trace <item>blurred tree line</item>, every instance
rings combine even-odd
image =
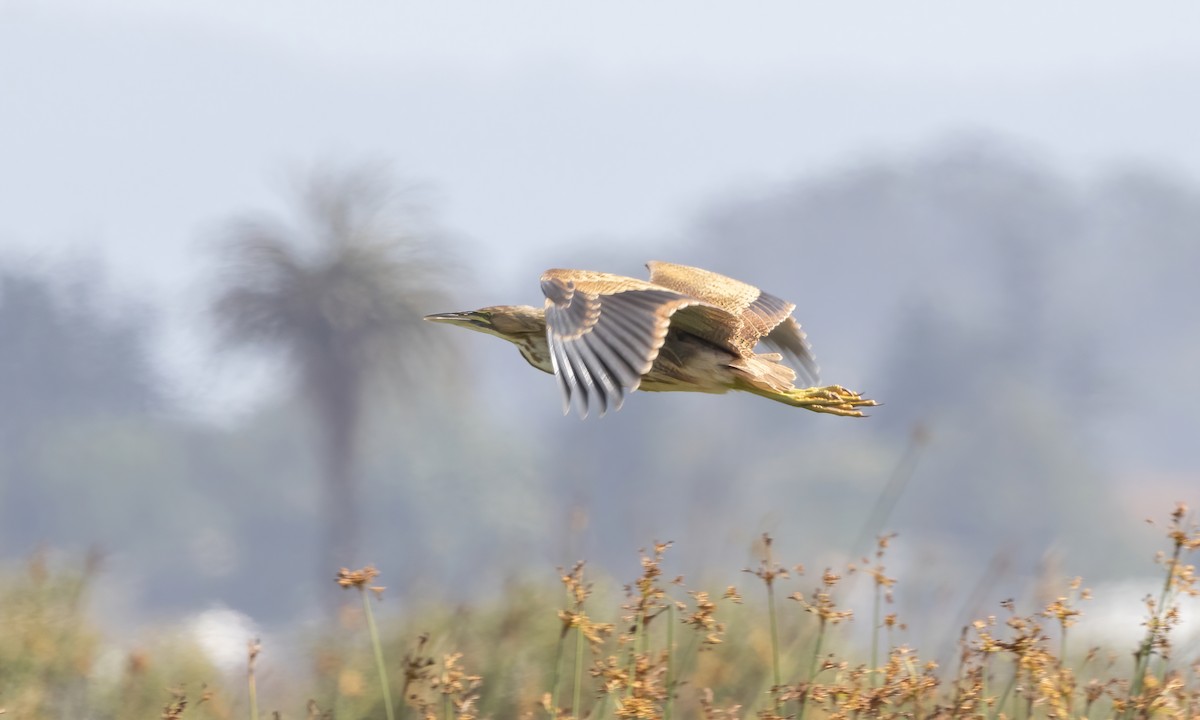
[[[12,263],[0,266],[0,552],[12,559],[40,545],[105,551],[139,607],[191,608],[215,598],[264,619],[285,618],[313,606],[313,565],[375,561],[399,597],[490,588],[512,573],[543,572],[581,557],[626,576],[636,549],[656,539],[678,540],[680,570],[696,577],[744,568],[753,539],[769,529],[788,559],[813,564],[845,558],[863,532],[900,531],[895,560],[913,567],[901,576],[983,577],[988,563],[1009,566],[1014,582],[1036,572],[1049,546],[1057,548],[1070,568],[1094,577],[1117,572],[1140,552],[1112,530],[1140,470],[1196,470],[1195,431],[1200,341],[1194,309],[1200,304],[1200,200],[1194,187],[1152,171],[1121,172],[1089,184],[1070,180],[1009,148],[959,143],[910,158],[882,160],[725,200],[695,221],[684,241],[660,245],[652,257],[633,256],[618,244],[571,248],[560,263],[635,275],[649,258],[697,264],[746,280],[796,302],[828,381],[864,390],[886,403],[868,420],[856,422],[801,413],[750,397],[635,396],[618,415],[587,424],[559,417],[552,382],[529,369],[511,349],[473,337],[419,335],[421,313],[451,309],[445,244],[410,232],[378,203],[390,188],[318,177],[304,190],[296,217],[238,219],[209,259],[220,267],[213,295],[227,342],[284,353],[299,390],[230,428],[202,422],[173,407],[151,358],[157,318],[147,307],[112,299],[88,272],[38,271]],[[918,426],[928,434],[911,479],[882,528],[864,525]],[[914,600],[927,612],[959,611],[974,589],[930,581]],[[527,294],[493,302],[534,302],[539,268],[529,268]]]

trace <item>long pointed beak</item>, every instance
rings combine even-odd
[[[425,316],[426,321],[442,323],[477,329],[491,326],[484,315],[476,311],[466,311],[462,312],[442,313]]]

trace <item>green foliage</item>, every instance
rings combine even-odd
[[[98,568],[97,559],[89,559],[82,568],[54,568],[45,555],[36,555],[22,572],[9,574],[0,591],[0,624],[5,630],[0,636],[0,706],[9,717],[36,720],[71,717],[122,718],[156,716],[167,702],[166,688],[192,682],[196,701],[204,697],[203,684],[214,680],[217,674],[196,647],[172,633],[122,655],[103,641],[101,633],[87,613],[87,590]],[[193,713],[190,717],[228,717],[212,707]]]
[[[94,669],[99,639],[95,630],[85,618],[83,603],[90,570],[58,573],[50,571],[44,556],[36,556],[16,581],[6,583],[0,591],[0,622],[5,630],[0,636],[0,706],[15,717],[43,718],[64,716],[85,706],[87,679]]]

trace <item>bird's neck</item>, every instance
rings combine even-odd
[[[546,336],[544,333],[535,333],[520,336],[512,341],[518,348],[521,354],[532,366],[549,374],[553,374],[553,368]]]

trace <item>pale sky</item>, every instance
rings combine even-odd
[[[822,3],[604,3],[522,2],[354,3],[111,0],[107,2],[3,0],[0,5],[0,239],[5,247],[47,243],[102,246],[120,275],[177,276],[159,264],[194,266],[194,238],[230,212],[267,203],[287,171],[321,159],[388,159],[408,177],[430,184],[443,221],[483,245],[556,246],[592,235],[660,235],[682,230],[692,209],[729,188],[790,179],[874,153],[908,152],[948,132],[986,130],[1027,143],[1074,170],[1125,160],[1165,162],[1193,174],[1200,168],[1200,144],[1192,139],[1200,121],[1200,5],[1193,3],[1010,2]]]
[[[1118,163],[1151,163],[1200,178],[1200,4],[1099,2],[717,3],[677,2],[348,2],[195,0],[0,0],[0,256],[58,257],[81,249],[102,260],[117,284],[156,301],[178,322],[168,359],[187,372],[205,353],[187,342],[209,262],[202,245],[232,213],[276,205],[287,173],[323,160],[387,160],[406,177],[425,185],[442,224],[462,238],[469,266],[501,288],[529,287],[525,302],[536,300],[536,275],[548,265],[570,265],[574,245],[595,237],[652,247],[679,238],[704,204],[729,192],[751,193],[865,158],[913,153],[953,132],[989,132],[1021,144],[1067,172],[1084,177]]]

